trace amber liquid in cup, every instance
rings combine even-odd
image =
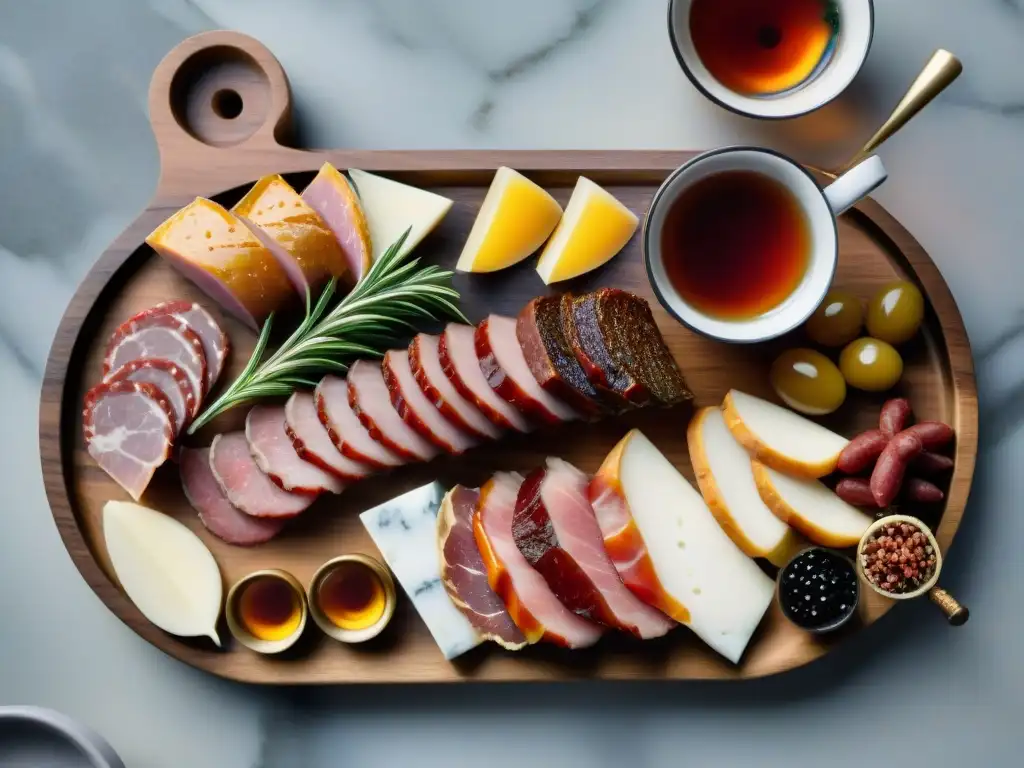
[[[696,182],[682,192],[667,211],[661,235],[661,249],[665,270],[669,280],[682,299],[704,314],[726,320],[748,320],[775,308],[796,290],[807,268],[811,245],[810,229],[804,212],[791,192],[780,183],[761,173],[741,170],[715,173]]]
[[[343,630],[360,630],[375,625],[384,613],[387,600],[386,592],[380,578],[372,568],[363,563],[352,561],[340,563],[322,579],[316,591],[315,599],[321,610],[331,623]]]
[[[236,614],[239,622],[254,638],[266,641],[276,641],[291,637],[299,627],[302,619],[302,610],[301,599],[291,584],[279,577],[271,575],[257,577],[244,586],[237,602]]]

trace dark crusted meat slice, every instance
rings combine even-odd
[[[629,376],[617,374],[614,365],[604,346],[604,342],[597,330],[596,313],[596,292],[577,297],[566,293],[561,298],[561,314],[564,335],[574,356],[605,407],[614,413],[622,412],[636,407],[639,403],[631,401],[627,395],[630,385]]]

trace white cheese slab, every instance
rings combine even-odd
[[[434,229],[453,205],[453,201],[440,195],[357,169],[349,169],[349,175],[358,195],[368,222],[375,261],[409,228],[409,234],[402,248],[403,255],[415,248],[430,231]]]

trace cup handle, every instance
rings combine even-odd
[[[841,175],[823,190],[826,199],[834,215],[838,216],[843,213],[882,184],[887,178],[887,172],[880,158],[876,155],[865,159]]]

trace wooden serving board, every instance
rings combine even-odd
[[[171,52],[156,70],[150,90],[151,119],[161,155],[161,177],[151,205],[102,256],[81,284],[61,323],[47,364],[40,413],[40,450],[48,498],[62,538],[80,572],[106,605],[134,631],[172,656],[223,677],[262,683],[314,683],[607,678],[741,678],[772,674],[807,663],[883,615],[892,604],[865,588],[858,625],[840,636],[822,640],[793,628],[773,605],[738,666],[721,659],[684,628],[645,644],[622,637],[607,637],[595,649],[571,652],[537,645],[515,654],[484,646],[451,663],[445,661],[407,600],[402,598],[394,621],[379,639],[363,646],[345,646],[321,635],[313,628],[287,658],[261,657],[229,641],[227,650],[170,636],[150,624],[125,597],[114,578],[103,542],[99,516],[104,502],[126,496],[87,456],[82,439],[81,408],[83,393],[100,378],[104,344],[116,326],[133,313],[170,298],[194,299],[219,309],[144,245],[144,237],[179,207],[201,194],[231,206],[243,194],[246,184],[267,173],[281,172],[300,189],[324,161],[382,173],[455,199],[453,210],[416,252],[427,261],[453,266],[495,169],[506,164],[532,177],[565,205],[579,174],[604,185],[641,217],[661,180],[695,153],[672,151],[301,151],[283,146],[290,119],[290,97],[284,70],[261,44],[238,33],[212,32],[189,39]],[[306,584],[319,564],[347,551],[378,554],[359,521],[358,512],[433,479],[476,485],[497,470],[531,470],[548,455],[561,456],[590,473],[630,427],[639,426],[692,481],[684,433],[690,409],[638,412],[625,417],[508,438],[462,457],[409,467],[363,482],[337,497],[323,497],[275,541],[250,549],[228,546],[205,531],[182,494],[173,463],[160,469],[143,500],[195,530],[215,554],[227,586],[254,569],[286,568]],[[955,469],[944,512],[933,522],[941,549],[948,549],[960,522],[973,475],[977,440],[977,404],[970,349],[958,308],[933,262],[910,234],[875,202],[867,200],[840,220],[840,257],[836,285],[866,299],[882,283],[897,278],[915,280],[929,304],[923,334],[905,351],[906,371],[900,387],[920,419],[939,419],[954,426],[958,436]],[[657,303],[644,273],[638,236],[606,267],[560,288],[581,291],[612,284],[648,297],[657,321],[700,406],[719,403],[730,387],[770,397],[767,370],[776,353],[799,338],[752,346],[728,346],[698,337],[671,319]],[[514,315],[531,297],[548,292],[528,263],[495,275],[455,277],[466,315],[474,322],[491,312]],[[827,425],[847,435],[875,426],[882,398],[853,392]],[[233,380],[245,363],[255,340],[252,333],[229,318],[224,322],[235,349],[222,382]],[[238,427],[245,409],[237,409],[203,430],[192,442],[207,445],[215,432]]]

